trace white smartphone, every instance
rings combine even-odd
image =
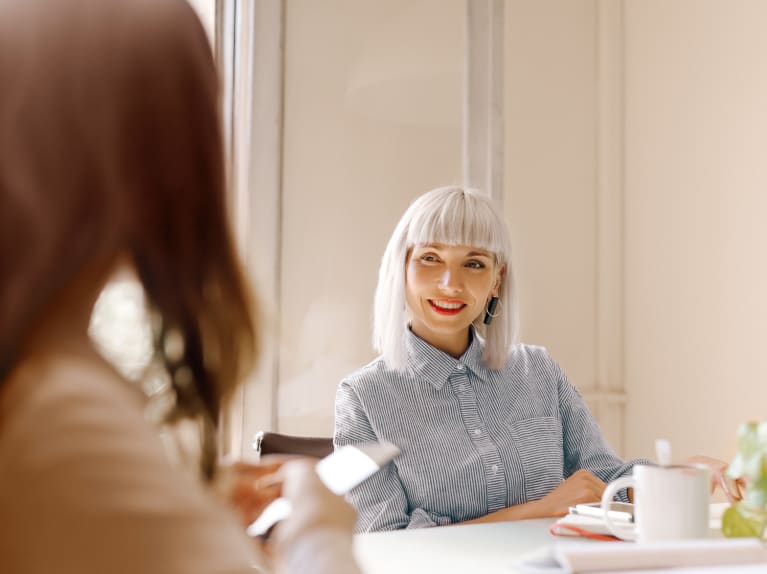
[[[612,519],[616,521],[629,522],[633,522],[634,518],[634,505],[630,503],[616,502],[612,502],[608,511]],[[604,518],[604,512],[601,507],[601,503],[595,502],[596,503],[578,504],[569,509],[570,514],[600,518]]]
[[[400,453],[399,448],[389,442],[379,442],[352,446],[348,445],[338,449],[318,462],[316,466],[316,471],[322,481],[329,490],[338,495],[346,494],[353,488],[374,474],[395,458]],[[290,513],[292,509],[289,501],[284,498],[277,498],[268,505],[254,522],[249,525],[246,531],[249,536],[261,536],[267,533],[277,522],[286,518]]]

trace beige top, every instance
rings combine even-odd
[[[155,428],[144,419],[144,395],[110,371],[76,360],[55,362],[56,366],[20,367],[0,389],[0,571],[6,573],[164,573],[205,574],[258,572],[252,565],[259,561],[257,550],[230,513],[195,480],[169,464]],[[312,539],[286,557],[286,572],[336,572],[348,567],[354,571],[350,544],[319,532],[328,543],[320,545]],[[333,556],[321,555],[332,549]]]

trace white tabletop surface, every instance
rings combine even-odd
[[[538,519],[533,520],[438,527],[425,529],[364,534],[355,536],[354,547],[358,562],[365,574],[454,574],[492,574],[496,573],[513,574],[526,574],[514,564],[522,557],[543,549],[549,545],[576,544],[612,544],[578,537],[549,535],[549,528],[555,519]],[[652,570],[652,574],[767,574],[767,564],[756,565]],[[620,574],[633,574],[625,570]]]
[[[549,535],[548,530],[554,519],[538,519],[522,521],[450,526],[444,527],[363,534],[355,536],[355,554],[365,574],[449,573],[501,573],[512,574],[518,571],[511,566],[517,558],[528,552],[547,544],[572,542],[572,538]]]

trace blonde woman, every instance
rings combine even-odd
[[[517,344],[518,323],[508,228],[487,196],[469,189],[447,187],[431,191],[417,199],[403,215],[388,244],[381,263],[374,307],[374,344],[381,357],[343,380],[338,389],[335,408],[336,422],[334,440],[336,446],[383,439],[398,445],[402,452],[397,461],[353,491],[349,498],[359,511],[358,531],[372,531],[553,516],[566,513],[570,504],[599,501],[606,483],[629,472],[636,461],[622,461],[607,443],[579,393],[544,348]]]

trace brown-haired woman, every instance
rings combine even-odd
[[[92,308],[102,287],[118,269],[131,268],[142,283],[157,324],[156,346],[174,388],[176,401],[171,417],[192,417],[202,426],[202,467],[207,478],[215,472],[215,420],[253,358],[256,339],[247,294],[227,224],[222,143],[218,114],[218,83],[209,45],[199,22],[185,0],[5,0],[0,3],[0,551],[4,572],[205,572],[249,572],[259,554],[232,516],[212,499],[199,482],[169,465],[154,428],[145,418],[145,396],[99,356],[86,333]],[[288,572],[355,571],[350,551],[351,510],[321,487],[309,464],[286,469],[285,491],[297,510],[274,534],[275,568]]]

